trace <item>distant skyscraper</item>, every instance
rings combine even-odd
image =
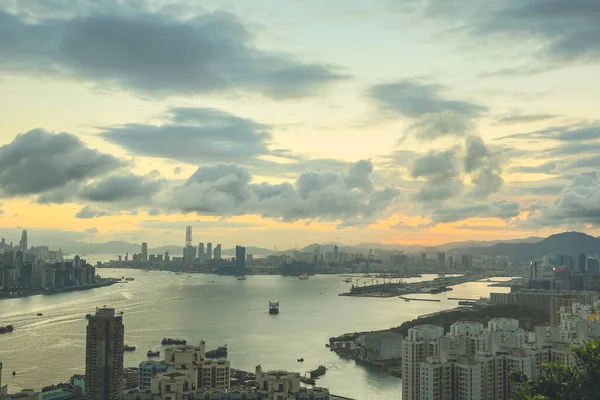
[[[212,259],[212,243],[210,242],[206,244],[207,250],[207,257],[208,259]]]
[[[199,258],[203,258],[205,251],[204,247],[204,243],[202,242],[200,242],[198,248],[198,256]]]
[[[147,243],[145,242],[144,241],[141,245],[141,254],[142,262],[145,263],[148,261],[148,254]]]
[[[28,231],[24,230],[22,231],[22,235],[20,243],[20,250],[24,251],[25,253],[28,249],[28,245],[27,232]]]
[[[579,253],[578,258],[577,266],[580,272],[585,274],[587,269],[586,266],[587,257],[586,254],[580,254]]]
[[[333,251],[333,261],[336,262],[338,261],[339,255],[339,250],[337,245],[335,245]]]
[[[442,252],[438,252],[437,255],[437,260],[438,268],[440,269],[444,269],[446,265],[445,257],[445,253]]]
[[[169,262],[170,260],[170,256],[168,251],[166,251],[164,255],[164,261]]]
[[[222,251],[221,244],[217,244],[214,250],[214,257],[216,260],[220,260],[222,257]]]
[[[186,229],[186,247],[191,246],[192,246],[192,226],[187,226]]]
[[[538,269],[538,265],[536,261],[531,261],[530,264],[530,279],[533,280],[538,279],[539,270]]]
[[[240,246],[236,246],[236,275],[240,276],[245,274],[246,261],[245,248],[245,247]]]
[[[86,368],[85,395],[88,400],[120,400],[123,383],[123,362],[124,328],[121,316],[116,316],[113,308],[102,308],[96,310],[95,314],[90,316],[87,328],[86,343]]]

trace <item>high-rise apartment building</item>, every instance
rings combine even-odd
[[[240,246],[236,246],[236,256],[235,267],[236,275],[240,276],[245,274],[246,264],[246,260],[245,247]]]
[[[207,259],[212,259],[212,243],[210,242],[208,242],[206,246],[207,250]]]
[[[147,263],[148,261],[148,249],[146,241],[141,244],[141,260],[143,263]]]
[[[205,253],[204,243],[202,242],[200,242],[198,246],[198,257],[202,259]]]
[[[214,250],[214,259],[219,260],[222,258],[222,249],[221,244],[217,244]]]
[[[123,362],[124,328],[121,315],[115,315],[115,310],[111,308],[98,308],[94,314],[89,316],[86,337],[86,370],[85,393],[87,399],[94,400],[120,400],[123,386]]]
[[[402,383],[403,381],[402,394],[403,400],[421,399],[421,389],[420,363],[425,361],[429,357],[437,357],[439,354],[439,340],[444,334],[443,328],[439,326],[429,325],[422,325],[409,329],[408,334],[403,343],[402,360]]]
[[[446,266],[445,253],[441,252],[438,252],[437,255],[437,265],[438,269],[443,270],[444,270]]]

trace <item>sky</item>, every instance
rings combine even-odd
[[[47,236],[98,243],[112,240],[147,241],[151,247],[185,243],[185,225],[193,226],[194,242],[219,242],[228,247],[240,244],[282,249],[318,242],[362,243],[369,242],[434,245],[452,241],[521,238],[577,230],[600,236],[600,186],[597,173],[600,163],[600,79],[600,2],[593,0],[327,0],[146,1],[90,0],[0,0],[0,236],[17,243],[22,227],[28,230],[31,245]]]

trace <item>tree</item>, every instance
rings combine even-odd
[[[512,400],[589,400],[600,399],[600,343],[596,341],[586,341],[582,347],[575,347],[571,348],[575,361],[574,366],[569,366],[555,362],[545,364],[543,374],[538,380],[528,381],[526,376],[520,371],[511,373],[511,383],[516,387]]]

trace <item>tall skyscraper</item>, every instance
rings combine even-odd
[[[198,256],[199,258],[203,258],[205,251],[204,247],[204,243],[202,242],[200,242],[198,248]]]
[[[191,246],[192,246],[192,226],[187,226],[186,229],[186,247]]]
[[[579,254],[578,257],[577,266],[580,272],[584,274],[587,272],[587,258],[586,254]]]
[[[27,230],[23,230],[22,233],[22,235],[20,243],[20,250],[23,250],[21,251],[26,252],[28,248]]]
[[[236,275],[240,276],[245,274],[246,260],[245,247],[239,246],[240,245],[236,246]]]
[[[216,260],[220,260],[222,257],[222,251],[221,244],[217,244],[214,250],[214,257]]]
[[[441,252],[438,252],[437,255],[437,259],[438,269],[440,270],[444,270],[446,266],[445,253]]]
[[[114,308],[101,308],[96,310],[95,314],[90,316],[87,328],[86,343],[86,369],[85,392],[86,398],[92,400],[120,400],[123,383],[123,362],[124,328],[121,316],[115,314]]]
[[[333,251],[333,261],[336,262],[338,261],[339,255],[339,250],[337,245],[335,245]]]
[[[206,244],[207,250],[207,257],[208,259],[212,259],[212,243],[210,242]]]
[[[147,243],[145,242],[144,241],[141,245],[141,254],[142,262],[145,263],[148,261],[148,254]]]

